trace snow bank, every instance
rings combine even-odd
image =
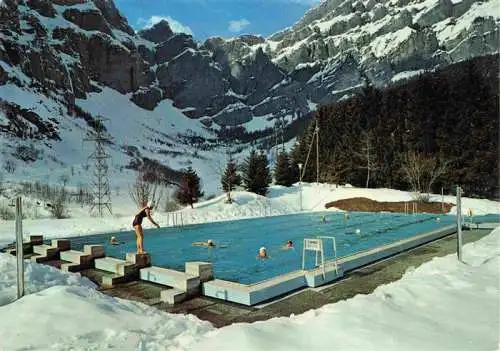
[[[168,314],[142,304],[110,297],[88,287],[68,286],[56,286],[35,294],[27,296],[16,302],[0,308],[0,350],[34,349],[77,350],[100,350],[104,349],[129,350],[178,350],[193,342],[213,328],[210,323],[201,321],[192,316]]]
[[[316,310],[311,310],[301,315],[275,319],[251,324],[235,324],[208,334],[200,343],[193,345],[191,349],[216,350],[233,350],[237,343],[239,351],[252,350],[431,350],[494,350],[499,346],[499,304],[500,289],[499,285],[500,245],[500,227],[480,241],[464,245],[464,263],[459,263],[454,255],[437,258],[415,269],[410,269],[401,280],[379,287],[371,295],[358,295],[351,299],[328,305]]]
[[[58,269],[48,266],[37,264],[25,259],[25,290],[27,294],[35,293],[53,286],[70,285],[82,286],[93,288],[96,285],[86,278],[82,277],[78,274],[74,274],[63,272]],[[12,255],[0,253],[0,307],[15,300],[17,296],[17,271],[16,258]],[[0,343],[0,351],[2,349]]]

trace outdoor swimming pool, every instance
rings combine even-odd
[[[212,262],[215,278],[247,284],[256,283],[286,273],[301,269],[303,238],[314,238],[319,235],[336,237],[337,255],[341,257],[443,227],[457,222],[455,216],[444,215],[385,213],[366,213],[360,212],[350,213],[349,220],[344,220],[344,212],[325,212],[290,215],[192,225],[181,228],[159,228],[145,231],[145,248],[151,255],[153,265],[184,271],[184,263],[190,261],[203,261]],[[72,246],[77,250],[82,248],[84,244],[104,244],[107,256],[123,259],[127,252],[136,252],[135,232],[124,232],[82,237],[72,239]],[[213,240],[218,247],[212,248],[193,246],[192,242],[209,240]],[[260,246],[266,246],[270,258],[266,260],[255,259]],[[325,242],[325,255],[327,259],[333,258],[331,242]],[[294,250],[282,250],[281,248],[287,240],[293,240]],[[123,244],[115,246],[107,243],[112,234]],[[314,254],[310,253],[306,267],[311,269],[314,265]],[[326,224],[321,221],[321,215],[326,215]]]

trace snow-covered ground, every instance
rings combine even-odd
[[[179,315],[166,313],[139,303],[110,297],[97,292],[89,281],[71,273],[63,273],[51,267],[28,263],[26,275],[28,291],[32,293],[17,301],[0,307],[0,350],[101,350],[105,349],[128,350],[236,350],[240,351],[251,350],[399,350],[495,350],[500,346],[499,303],[500,227],[479,241],[464,246],[464,263],[458,262],[455,255],[437,258],[416,268],[409,269],[401,280],[377,288],[372,294],[362,295],[298,315],[293,315],[250,324],[240,323],[219,329],[191,315]],[[14,295],[15,277],[15,257],[0,253],[0,302],[6,303]]]
[[[113,214],[101,218],[88,215],[88,208],[82,208],[77,205],[70,206],[70,218],[58,220],[52,219],[42,206],[37,206],[33,199],[25,199],[24,212],[28,219],[23,221],[23,231],[25,236],[41,234],[46,238],[58,238],[103,233],[109,233],[132,230],[131,223],[134,215],[137,210],[126,191],[122,191],[120,196],[114,194],[113,201]],[[272,186],[267,197],[243,191],[233,192],[234,204],[225,204],[226,196],[221,195],[213,199],[195,204],[195,209],[187,208],[181,210],[184,224],[188,224],[246,218],[270,215],[292,214],[300,211],[300,193],[298,184],[289,188],[278,186]],[[364,197],[380,201],[411,201],[413,196],[410,192],[387,189],[369,189],[327,184],[311,184],[303,183],[302,200],[304,211],[325,211],[325,204],[332,201],[355,197]],[[477,199],[465,198],[463,200],[463,212],[465,215],[470,207],[475,215],[491,213],[500,213],[500,203],[492,201]],[[0,247],[15,241],[15,221],[0,221]],[[155,212],[153,216],[161,225],[166,226],[168,213],[163,212],[161,206]],[[445,196],[443,201],[455,203],[456,198],[452,196]],[[430,201],[441,201],[441,195],[433,195]],[[7,205],[8,201],[0,197],[0,205]],[[145,221],[145,228],[151,227],[149,222]],[[449,213],[456,213],[455,206]],[[36,210],[37,216],[33,215]]]

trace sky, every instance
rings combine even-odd
[[[127,17],[129,24],[136,30],[152,25],[162,19],[168,20],[174,31],[192,34],[197,41],[204,41],[207,37],[217,36],[228,38],[243,34],[257,34],[266,37],[272,34],[292,25],[300,19],[306,11],[320,2],[320,0],[114,0],[117,6],[123,15]]]

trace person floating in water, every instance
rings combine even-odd
[[[344,219],[347,220],[351,217],[350,216],[348,212],[345,212],[344,215]]]
[[[259,259],[265,259],[269,258],[268,253],[267,255],[267,251],[265,247],[261,247],[259,250],[256,258]]]
[[[214,242],[213,241],[209,239],[207,242],[193,242],[192,245],[195,246],[201,246],[214,247],[216,246]]]
[[[293,242],[290,240],[289,239],[285,245],[283,245],[282,249],[285,250],[293,249],[294,248],[293,246]]]
[[[322,223],[326,223],[327,221],[326,216],[324,215],[321,216],[321,221]]]
[[[120,244],[116,238],[115,236],[112,236],[109,241],[110,244],[113,245],[118,245]]]
[[[151,214],[151,210],[155,207],[150,203],[149,203],[139,211],[135,216],[132,225],[135,229],[137,240],[136,239],[137,249],[138,254],[145,254],[144,247],[144,236],[142,226],[142,221],[146,216],[151,222],[154,225],[158,228],[161,227],[152,219]]]

